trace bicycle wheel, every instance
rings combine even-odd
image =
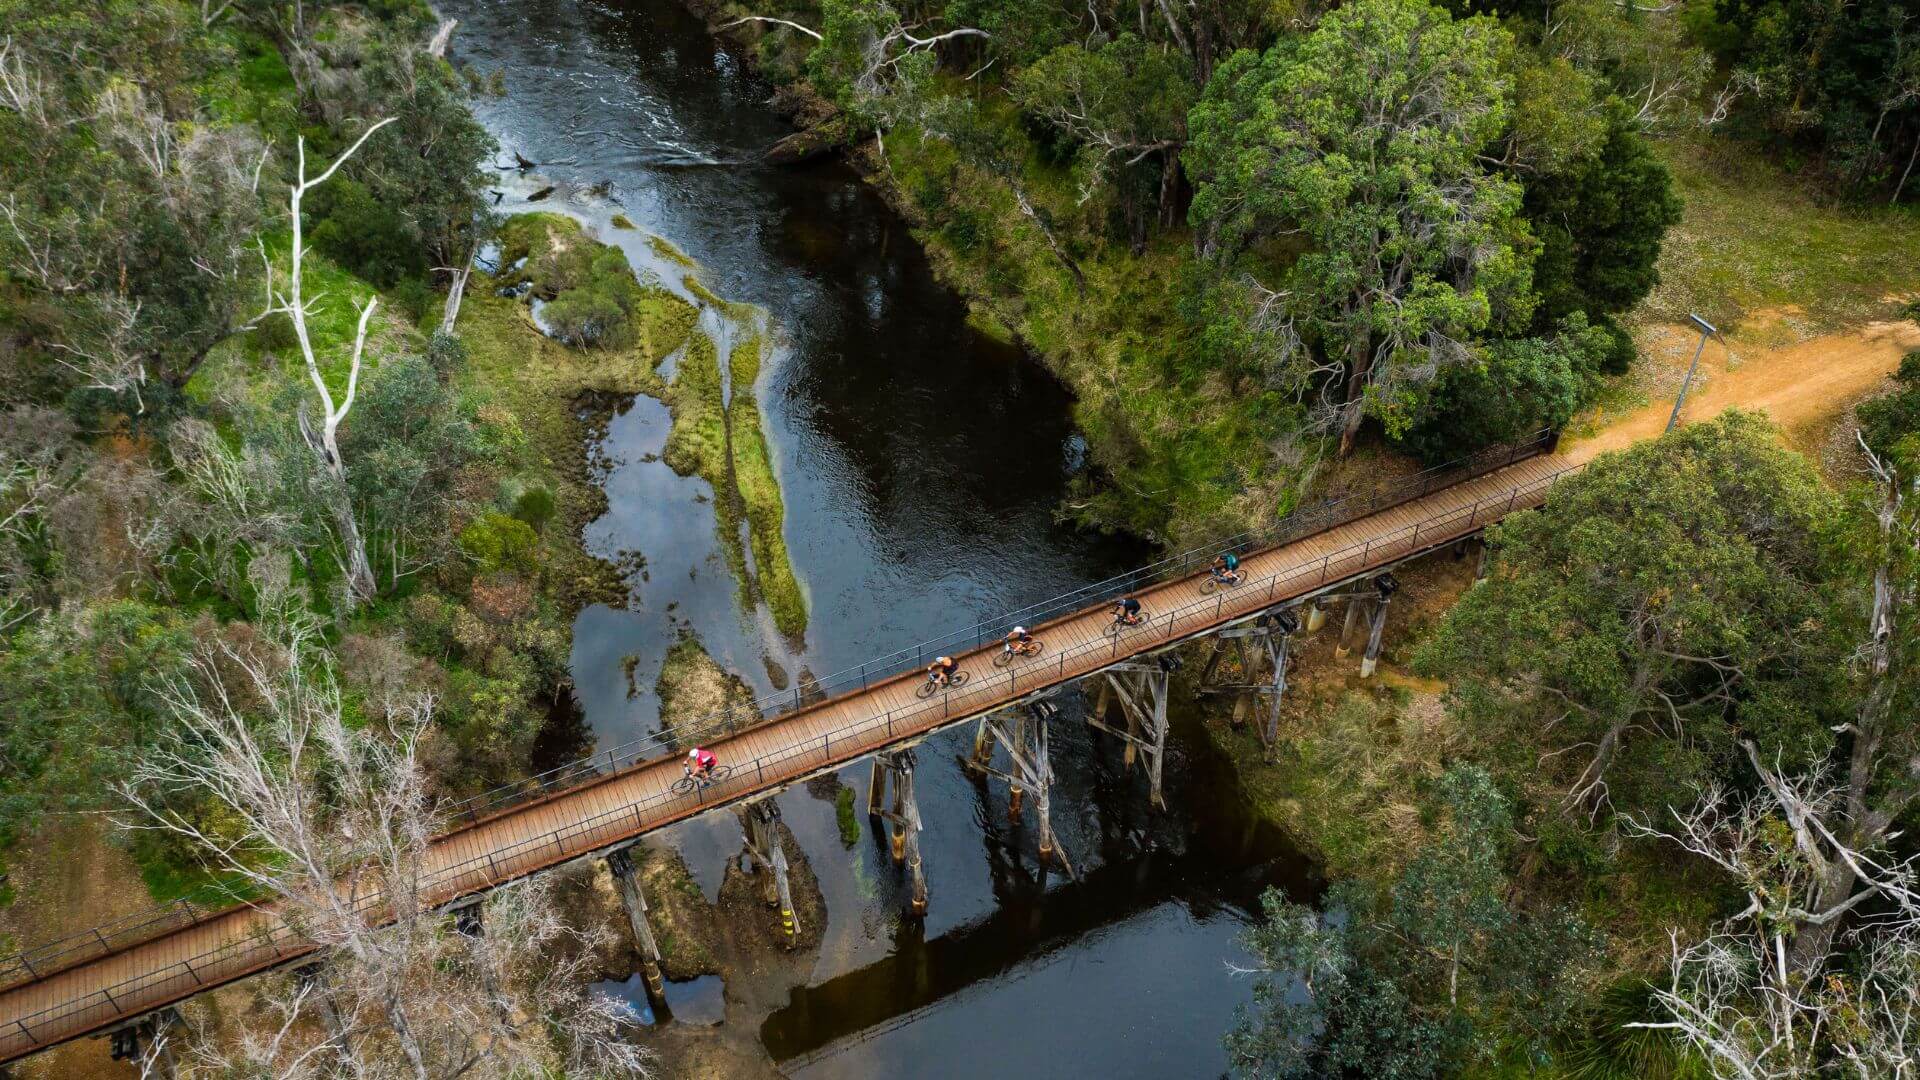
[[[1221,583],[1218,578],[1210,574],[1200,582],[1199,589],[1202,594],[1212,594],[1218,589]]]
[[[1008,666],[1012,661],[1014,655],[1013,652],[1003,647],[994,657],[992,661],[992,665],[997,668],[1003,668]]]
[[[709,786],[724,782],[729,777],[733,770],[733,765],[717,765],[709,775]]]
[[[963,669],[957,671],[950,677],[949,684],[950,689],[959,687],[965,684],[969,677],[969,673]]]
[[[931,679],[923,679],[920,686],[916,691],[916,698],[925,699],[930,697],[940,689],[940,685]]]
[[[692,777],[684,776],[670,785],[670,791],[678,797],[693,793],[696,785]]]

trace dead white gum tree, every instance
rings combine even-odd
[[[631,1077],[647,1075],[651,1055],[621,1037],[622,1011],[588,991],[593,939],[562,924],[543,879],[493,893],[463,933],[448,916],[425,909],[426,852],[441,815],[428,796],[415,751],[434,709],[430,695],[386,703],[387,724],[349,727],[316,621],[301,597],[286,586],[285,557],[255,559],[262,614],[257,638],[224,635],[202,644],[185,675],[163,681],[158,689],[174,723],[134,768],[121,792],[137,813],[130,826],[164,832],[191,843],[212,873],[250,886],[292,930],[322,947],[322,965],[298,976],[272,976],[259,985],[268,1007],[218,1040],[195,1040],[188,1063],[202,1075],[411,1077],[415,1080],[542,1075]]]
[[[303,270],[305,252],[302,207],[305,195],[331,178],[373,134],[394,120],[390,117],[372,124],[357,140],[316,178],[307,177],[303,138],[296,142],[296,177],[288,195],[291,236],[290,265],[284,289],[278,287],[274,267],[262,244],[261,252],[265,270],[266,305],[261,317],[282,313],[289,319],[310,381],[320,401],[323,412],[319,433],[312,431],[304,401],[298,415],[302,435],[335,486],[333,515],[344,555],[343,561],[351,594],[357,602],[373,598],[377,589],[364,542],[347,490],[345,465],[338,444],[338,428],[353,406],[363,360],[365,343],[377,298],[371,297],[360,307],[344,395],[336,400],[324,377],[307,324],[307,317],[322,296],[305,296]]]
[[[1744,892],[1749,903],[1710,936],[1688,947],[1673,938],[1669,980],[1655,994],[1669,1019],[1636,1025],[1676,1032],[1704,1056],[1718,1076],[1760,1080],[1824,1072],[1867,1078],[1920,1076],[1920,856],[1900,854],[1895,824],[1920,793],[1920,740],[1911,711],[1920,556],[1920,523],[1909,500],[1917,481],[1860,440],[1877,493],[1873,574],[1866,593],[1865,634],[1854,656],[1860,681],[1853,717],[1836,731],[1845,738],[1832,760],[1796,773],[1766,759],[1752,740],[1740,746],[1760,786],[1744,797],[1711,788],[1688,811],[1670,810],[1668,823],[1629,822],[1630,834],[1663,838],[1722,869]]]
[[[1653,995],[1668,1019],[1628,1025],[1673,1032],[1693,1047],[1720,1077],[1769,1080],[1837,1070],[1863,1079],[1914,1075],[1920,1031],[1920,908],[1915,861],[1851,848],[1838,839],[1844,828],[1844,788],[1827,769],[1796,777],[1764,764],[1750,742],[1744,748],[1763,785],[1750,796],[1734,797],[1716,787],[1686,811],[1670,811],[1670,825],[1632,823],[1630,833],[1667,839],[1724,870],[1748,897],[1748,905],[1703,940],[1686,946],[1673,934],[1668,980]],[[1851,866],[1859,887],[1831,903],[1817,886],[1833,861]],[[1870,899],[1877,900],[1870,917],[1840,934],[1841,923]]]

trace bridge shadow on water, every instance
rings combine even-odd
[[[1048,1030],[1092,1016],[1118,1036],[1091,1051],[1083,1039],[1067,1037],[1054,1048],[1075,1055],[1054,1065],[1059,1073],[1120,1075],[1152,1073],[1155,1013],[1164,1009],[1221,1018],[1200,1041],[1217,1043],[1226,1015],[1249,991],[1245,980],[1231,977],[1224,965],[1240,953],[1232,941],[1258,915],[1260,893],[1274,885],[1296,900],[1314,900],[1323,888],[1310,863],[1277,828],[1254,815],[1229,761],[1206,740],[1191,704],[1176,699],[1171,710],[1169,814],[1148,810],[1139,778],[1122,770],[1120,746],[1078,723],[1085,702],[1070,695],[1054,730],[1059,777],[1054,790],[1056,828],[1080,872],[1077,880],[1036,860],[1030,816],[1008,823],[1005,785],[996,780],[978,784],[977,816],[996,900],[991,914],[927,939],[922,922],[901,919],[887,957],[800,989],[760,1027],[761,1043],[789,1075],[844,1075],[897,1065],[915,1075],[978,1075],[995,1069],[984,1057],[988,1043],[1035,1037],[1045,1054]],[[887,1048],[888,1036],[912,1026],[912,1034]],[[888,842],[877,826],[869,837],[879,850]]]

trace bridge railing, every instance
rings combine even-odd
[[[1195,573],[1224,550],[1242,555],[1291,542],[1419,498],[1456,483],[1552,450],[1556,435],[1549,428],[1511,445],[1490,448],[1366,491],[1332,497],[1295,510],[1266,527],[1216,539],[1115,576],[1068,591],[822,677],[803,679],[795,688],[689,721],[676,721],[669,731],[640,737],[446,807],[442,828],[451,830],[524,803],[783,716],[828,697],[867,688],[920,668],[939,655],[971,651],[999,638],[1014,625],[1036,626],[1112,598]],[[210,886],[175,901],[0,958],[0,987],[62,968],[182,927],[232,905],[237,898],[227,890]]]
[[[986,619],[825,676],[803,679],[793,688],[693,720],[675,722],[671,730],[635,739],[455,804],[450,812],[467,822],[683,748],[784,716],[828,697],[864,689],[921,668],[937,656],[969,651],[999,639],[1014,625],[1035,626],[1152,585],[1192,575],[1225,550],[1241,555],[1286,544],[1419,498],[1456,483],[1551,451],[1558,433],[1546,428],[1511,445],[1490,448],[1366,491],[1329,498],[1292,511],[1269,526],[1216,539],[1134,569]]]
[[[1532,504],[1558,478],[1580,467],[1571,467],[1316,558],[1303,559],[1273,573],[1163,611],[1150,611],[1146,622],[1117,636],[1062,649],[1045,659],[982,676],[913,705],[859,718],[807,741],[734,764],[725,781],[681,795],[666,791],[433,871],[423,877],[419,892],[426,903],[436,904],[515,879],[619,841],[660,824],[744,796],[767,785],[870,752],[900,738],[976,714],[994,704],[1051,685],[1143,647],[1188,636],[1224,619],[1229,606],[1238,615],[1346,578],[1388,559],[1461,535],[1520,506]],[[0,1062],[30,1050],[58,1032],[82,1030],[146,1012],[165,1002],[304,955],[313,947],[266,907],[227,913],[256,923],[245,937],[23,1016],[0,1019]],[[371,893],[356,901],[356,913],[375,913],[386,900]]]

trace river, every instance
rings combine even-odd
[[[782,638],[763,614],[742,613],[715,537],[710,488],[658,461],[668,424],[665,406],[643,397],[621,406],[590,450],[611,506],[585,537],[596,554],[639,553],[646,568],[626,609],[588,608],[576,620],[573,671],[584,722],[604,746],[657,729],[652,687],[665,649],[686,630],[761,693],[803,669],[823,674],[1119,571],[1151,554],[1139,544],[1075,531],[1053,520],[1084,450],[1071,425],[1069,392],[1022,351],[972,330],[964,303],[938,283],[902,221],[842,163],[775,169],[757,165],[758,152],[790,129],[764,105],[770,89],[671,0],[443,0],[443,13],[461,20],[453,55],[465,67],[504,74],[506,93],[475,104],[503,149],[543,164],[532,176],[502,173],[503,210],[520,209],[537,186],[560,185],[540,206],[579,216],[647,273],[678,277],[644,238],[655,233],[689,254],[712,292],[766,309],[776,338],[758,394],[787,510],[785,536],[811,611],[803,641]],[[1249,814],[1231,775],[1180,709],[1166,768],[1169,813],[1149,811],[1141,778],[1121,771],[1117,746],[1095,743],[1071,698],[1054,737],[1055,827],[1080,881],[1038,868],[1029,826],[1008,823],[1003,787],[981,788],[957,765],[964,734],[950,733],[921,748],[918,782],[931,909],[924,922],[904,916],[903,887],[877,831],[849,851],[841,844],[831,803],[798,789],[781,796],[782,811],[822,883],[830,922],[811,974],[771,1016],[739,1016],[728,988],[727,1020],[752,1023],[768,1056],[793,1075],[999,1076],[1011,1071],[1110,1077],[1220,1074],[1226,1066],[1220,1037],[1251,988],[1226,970],[1265,885],[1311,893],[1307,863]],[[683,823],[668,834],[710,896],[741,839],[732,816]],[[864,765],[841,778],[864,793]],[[611,228],[619,212],[639,229]]]

